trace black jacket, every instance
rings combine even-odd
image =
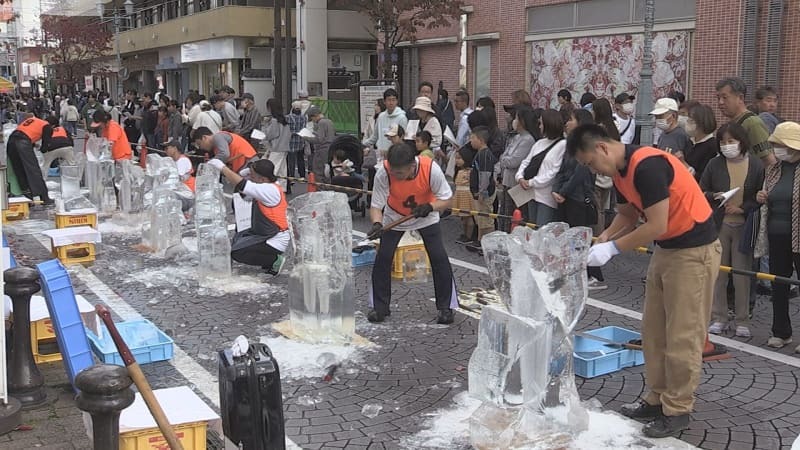
[[[713,215],[717,229],[721,228],[725,213],[723,208],[719,208],[719,201],[714,199],[713,195],[718,192],[725,192],[730,190],[730,180],[725,157],[720,155],[710,161],[706,167],[700,179],[700,186],[713,209]],[[762,188],[764,181],[764,168],[760,159],[748,153],[749,163],[748,170],[744,184],[743,201],[742,208],[746,215],[760,206],[756,199],[757,192]]]

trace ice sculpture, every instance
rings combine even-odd
[[[117,188],[119,191],[119,204],[121,212],[128,214],[141,212],[144,208],[145,173],[143,169],[130,160],[121,160],[117,162]]]
[[[352,261],[352,218],[346,194],[328,191],[301,195],[290,202],[288,212],[292,229],[295,248],[293,269],[289,278],[290,321],[294,333],[304,340],[312,342],[347,342],[354,336],[355,330]]]
[[[153,193],[160,186],[166,187],[172,190],[181,202],[181,210],[186,211],[193,205],[194,194],[184,183],[180,182],[180,178],[174,159],[167,157],[163,157],[154,153],[147,154],[146,165],[146,189],[152,189]]]
[[[61,175],[61,181],[60,185],[61,195],[61,200],[58,202],[59,206],[59,212],[68,212],[86,209],[93,209],[94,205],[85,197],[82,195],[80,186],[81,176],[81,168],[76,165],[60,165]]]
[[[181,244],[181,230],[182,222],[181,201],[172,190],[164,186],[154,188],[149,222],[144,223],[142,227],[142,244],[158,256],[163,256],[170,247]]]
[[[572,434],[584,431],[588,425],[588,414],[580,405],[572,367],[573,344],[571,334],[584,308],[587,295],[586,259],[591,242],[591,229],[583,227],[568,228],[564,223],[552,223],[535,231],[526,227],[517,227],[512,233],[494,232],[484,237],[481,242],[489,274],[504,305],[483,308],[480,321],[478,344],[469,362],[469,393],[485,403],[472,415],[470,428],[473,446],[480,449],[501,448],[516,448],[549,442],[562,442]],[[553,407],[567,407],[567,428],[556,426],[546,412]]]
[[[223,187],[219,180],[220,175],[218,170],[206,164],[201,164],[198,169],[198,175],[196,181],[195,212],[195,224],[197,236],[199,260],[198,273],[198,279],[201,287],[214,287],[218,282],[231,276],[231,259],[230,255],[231,247],[227,229],[227,220],[226,202],[223,193]]]

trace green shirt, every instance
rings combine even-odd
[[[87,128],[93,121],[93,116],[96,110],[102,109],[103,107],[101,103],[97,102],[93,105],[87,103],[83,108],[81,112],[82,117],[86,122]]]
[[[759,158],[763,158],[772,152],[772,145],[768,142],[769,132],[763,120],[754,114],[750,113],[741,123],[746,132],[751,145],[750,152],[755,156]],[[744,115],[749,113],[749,111],[744,112],[732,120],[738,123]]]
[[[433,152],[429,149],[425,149],[419,153],[419,156],[425,156],[433,160],[434,159],[435,159]]]

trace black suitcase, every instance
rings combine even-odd
[[[278,364],[265,344],[251,344],[246,355],[234,358],[230,349],[219,351],[219,380],[220,404],[224,435],[236,445],[241,444],[244,450],[285,450],[285,436],[282,397]]]

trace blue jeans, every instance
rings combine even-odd
[[[529,217],[536,225],[540,227],[554,221],[557,213],[557,209],[549,207],[548,205],[534,201],[528,202]]]

